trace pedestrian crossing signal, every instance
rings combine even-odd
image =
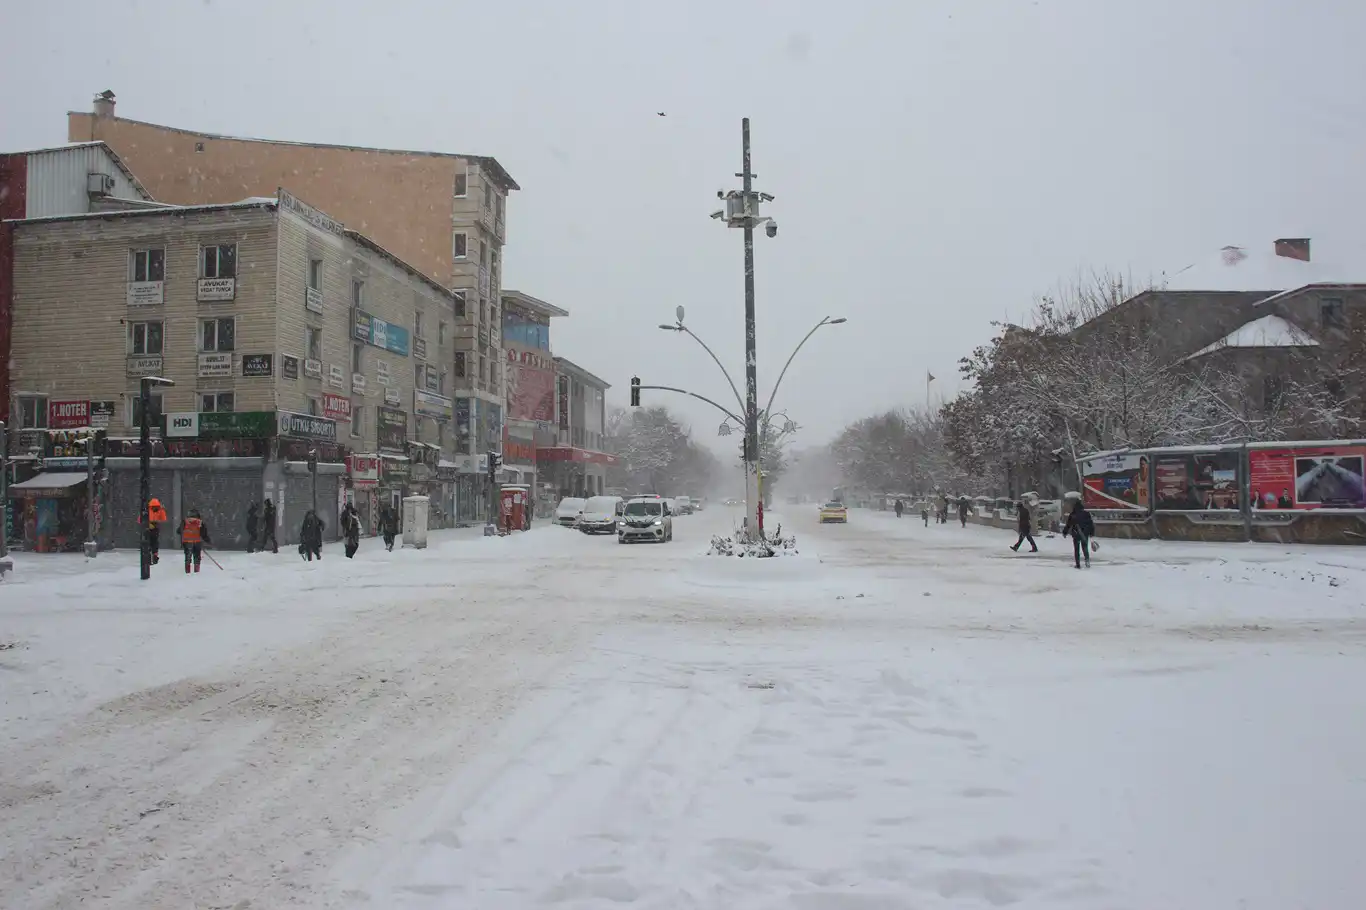
[[[640,378],[638,377],[632,377],[631,382],[630,403],[632,407],[640,407]]]

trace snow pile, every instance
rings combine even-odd
[[[1270,314],[1246,323],[1216,342],[1190,355],[1187,359],[1193,359],[1226,348],[1319,347],[1319,342],[1297,326],[1277,315]]]
[[[798,555],[797,545],[795,535],[784,536],[780,525],[775,533],[766,537],[763,541],[754,541],[738,540],[732,535],[714,535],[707,553],[709,555],[763,558],[778,556]]]

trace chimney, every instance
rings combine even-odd
[[[1280,257],[1288,258],[1306,262],[1310,262],[1310,238],[1294,238],[1292,239],[1279,239],[1274,242],[1275,254]]]
[[[115,104],[115,94],[110,90],[106,90],[94,96],[93,105],[93,112],[96,118],[110,118],[114,117]]]

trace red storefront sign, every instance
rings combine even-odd
[[[605,453],[570,447],[556,447],[538,448],[536,451],[538,460],[544,462],[560,462],[583,463],[612,465],[617,463],[617,456]]]
[[[331,393],[324,393],[322,397],[322,408],[323,416],[330,419],[350,422],[352,414],[352,407],[350,399],[343,396]]]
[[[379,484],[380,460],[377,456],[363,456],[353,455],[347,457],[346,461],[350,475],[355,486],[373,486]]]
[[[537,458],[537,449],[533,443],[505,436],[503,447],[503,460],[505,464],[526,465],[535,465]]]
[[[531,420],[548,423],[554,420],[555,400],[555,377],[553,360],[542,352],[506,344],[506,369],[507,417],[514,420]]]
[[[48,429],[69,429],[89,426],[90,408],[90,401],[49,401],[48,408]]]

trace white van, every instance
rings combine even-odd
[[[560,525],[570,527],[575,527],[586,503],[585,498],[567,497],[561,500],[555,512],[555,522]]]
[[[616,496],[595,496],[588,499],[583,507],[577,526],[584,534],[612,533],[616,531],[618,517],[622,511],[623,498]]]
[[[622,519],[618,526],[618,542],[624,544],[632,541],[643,540],[663,543],[671,541],[673,537],[672,509],[667,500],[658,498],[636,498],[626,503]]]

